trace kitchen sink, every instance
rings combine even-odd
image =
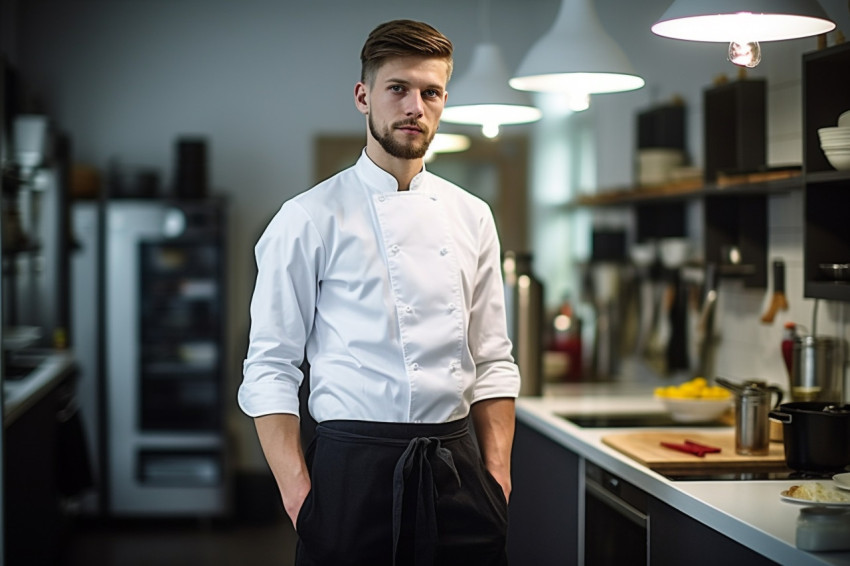
[[[3,374],[4,380],[8,382],[19,381],[25,379],[41,366],[48,358],[49,354],[28,352],[26,353],[8,353],[4,361]]]

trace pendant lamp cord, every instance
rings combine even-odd
[[[479,0],[479,14],[480,28],[482,31],[482,43],[490,43],[490,19],[489,0]]]

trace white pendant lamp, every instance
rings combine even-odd
[[[836,27],[816,0],[675,0],[651,29],[656,35],[684,40],[727,43],[744,39],[751,41],[772,41],[793,39],[826,33]]]
[[[535,43],[522,61],[510,84],[513,88],[526,91],[567,93],[579,105],[586,103],[590,94],[628,91],[640,88],[646,83],[635,71],[623,51],[601,26],[591,0],[562,0],[558,14],[552,27]]]
[[[451,81],[448,88],[448,100],[441,117],[444,122],[472,125],[481,125],[483,134],[487,137],[492,138],[497,136],[501,125],[533,122],[540,119],[542,115],[541,111],[534,106],[528,94],[514,90],[508,85],[509,75],[498,47],[493,43],[485,41],[475,47],[469,68],[464,75]]]
[[[816,0],[675,0],[651,29],[657,35],[681,40],[729,43],[728,59],[738,66],[755,67],[761,60],[761,50],[758,42],[795,39],[829,32],[836,27]]]

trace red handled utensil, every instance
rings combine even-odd
[[[695,455],[695,456],[702,457],[709,453],[717,453],[721,452],[721,448],[712,446],[705,445],[686,439],[683,444],[674,443],[661,441],[660,444],[665,447],[671,449]]]

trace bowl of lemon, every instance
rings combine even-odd
[[[710,422],[718,419],[726,413],[732,406],[733,397],[730,391],[718,385],[711,385],[702,377],[697,377],[680,384],[655,388],[655,397],[660,400],[674,421],[684,423],[695,423]]]

